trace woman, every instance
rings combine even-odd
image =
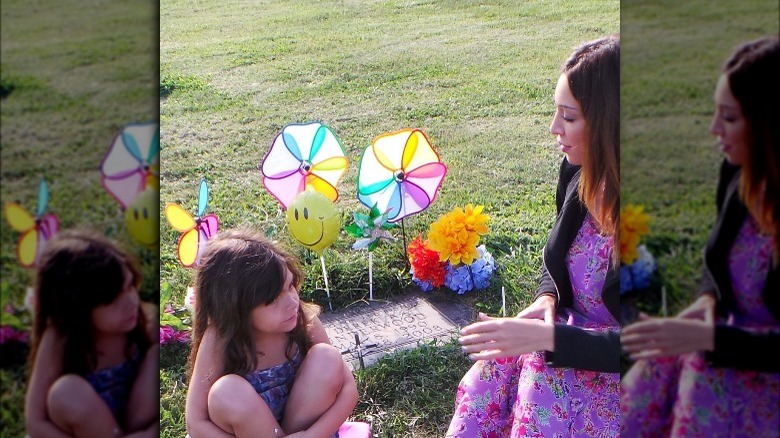
[[[490,318],[480,314],[481,321],[464,328],[460,339],[464,352],[477,361],[461,381],[456,396],[456,408],[447,436],[483,436],[478,434],[517,437],[521,436],[583,433],[617,435],[619,428],[619,364],[620,360],[618,251],[619,183],[619,35],[612,35],[580,45],[564,63],[555,91],[556,110],[550,129],[566,157],[561,165],[556,199],[558,215],[543,253],[543,275],[533,303],[514,318]]]
[[[665,434],[695,436],[776,435],[780,409],[780,361],[775,353],[780,345],[780,303],[778,273],[780,249],[780,205],[776,200],[780,187],[780,165],[778,161],[778,75],[780,71],[780,46],[777,34],[743,44],[727,59],[715,91],[717,110],[710,129],[725,156],[721,169],[717,193],[718,216],[704,251],[704,273],[697,299],[675,318],[644,318],[624,329],[622,337],[625,349],[637,361],[622,381],[622,432],[628,436],[663,430]]]

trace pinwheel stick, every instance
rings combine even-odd
[[[370,293],[369,300],[373,302],[373,276],[372,271],[373,259],[372,255],[374,254],[370,251],[369,252],[369,289]]]
[[[667,316],[667,306],[666,293],[665,286],[661,288],[662,302],[661,308],[662,316],[665,317]]]
[[[406,237],[405,231],[404,220],[402,217],[401,222],[402,233],[404,248],[404,254],[405,258],[408,253]]]
[[[505,293],[505,288],[506,287],[502,286],[502,316],[505,317],[506,317],[506,312]]]
[[[324,256],[321,255],[320,258],[323,274],[325,284],[325,288],[328,299],[329,304],[329,308],[331,311],[333,310],[332,305],[330,293],[329,289],[327,272],[326,270]]]

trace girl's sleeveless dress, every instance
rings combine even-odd
[[[119,426],[124,424],[127,405],[132,388],[141,362],[141,358],[140,354],[135,354],[132,358],[116,366],[102,369],[94,371],[84,376],[101,398],[106,402]]]
[[[637,362],[625,377],[621,388],[622,432],[625,436],[646,436],[662,432],[664,436],[748,437],[755,438],[768,436],[777,437],[780,423],[780,374],[723,368],[711,368],[700,351],[675,357]],[[759,331],[778,330],[779,326],[763,303],[762,293],[771,262],[772,242],[770,237],[761,235],[755,221],[748,214],[729,253],[729,270],[737,307],[728,322],[734,325]],[[776,352],[757,352],[757,354],[776,354]]]
[[[281,423],[286,404],[295,379],[296,371],[303,360],[299,349],[291,360],[276,366],[254,372],[244,376],[258,394],[266,403],[272,411],[277,422]],[[369,436],[368,426],[360,423],[344,423],[339,430],[331,438],[337,438],[341,435],[345,436],[365,437]]]
[[[609,437],[618,435],[620,418],[619,373],[605,373],[567,368],[553,368],[546,365],[543,352],[535,352],[518,357],[476,362],[459,384],[456,395],[456,409],[446,437],[557,437],[586,436]],[[599,234],[598,228],[589,214],[585,219],[566,257],[566,261],[574,293],[574,307],[558,314],[555,322],[601,331],[619,330],[619,325],[603,303],[601,293],[613,248],[613,239]]]
[[[294,382],[297,369],[303,360],[299,349],[292,359],[282,364],[245,375],[244,377],[252,386],[258,394],[266,403],[272,411],[277,422],[281,423],[285,406]]]

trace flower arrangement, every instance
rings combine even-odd
[[[495,268],[495,261],[484,245],[479,245],[480,237],[489,233],[487,225],[490,216],[483,213],[484,206],[468,204],[464,208],[458,207],[447,213],[430,225],[426,241],[420,235],[412,241],[406,250],[410,261],[412,278],[425,292],[437,287],[445,286],[459,294],[463,294],[473,289],[484,289],[489,285]]]
[[[623,208],[620,213],[620,251],[621,256],[620,277],[620,287],[621,295],[634,291],[643,290],[649,288],[656,271],[657,266],[654,258],[645,245],[640,243],[643,236],[649,233],[649,216],[644,211],[644,206],[630,204]]]

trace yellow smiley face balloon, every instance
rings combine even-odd
[[[125,218],[128,232],[133,239],[145,246],[153,250],[157,249],[159,242],[159,192],[151,188],[147,188],[135,198],[125,211]]]
[[[312,190],[308,190],[296,195],[286,212],[286,219],[290,233],[294,239],[304,246],[320,254],[336,240],[340,231],[340,217],[333,202],[323,194]]]

